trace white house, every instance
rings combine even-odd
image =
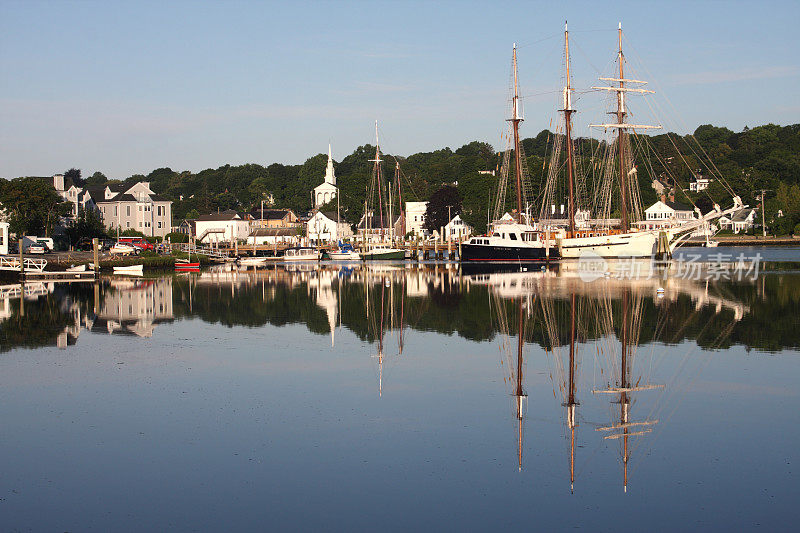
[[[329,144],[329,151],[326,172],[323,183],[315,188],[313,189],[312,204],[315,209],[323,205],[336,198],[338,194],[338,189],[336,186],[336,180],[332,157],[331,147]]]
[[[427,209],[428,202],[406,202],[406,231],[411,233],[415,236],[423,237],[426,236],[427,232],[423,227],[425,220],[425,216]]]
[[[317,211],[307,222],[307,236],[310,241],[317,244],[324,242],[335,242],[352,238],[353,234],[350,224],[341,217],[337,217],[337,213]]]
[[[662,195],[662,199],[646,209],[645,210],[645,220],[636,223],[641,229],[654,230],[682,225],[695,219],[695,213],[692,207],[687,205],[675,202],[673,198],[668,199]]]
[[[460,241],[471,236],[473,232],[473,228],[465,223],[458,213],[457,215],[452,218],[445,227],[445,239],[452,241]]]
[[[165,236],[171,231],[172,225],[171,201],[156,194],[149,188],[149,182],[139,182],[130,187],[120,184],[107,185],[104,187],[88,189],[88,194],[100,212],[103,221],[106,227],[112,231],[119,230],[133,229],[141,232],[146,236]]]
[[[708,189],[713,180],[712,178],[708,178],[701,176],[695,176],[693,180],[690,182],[689,187],[690,191],[695,192],[699,192]]]
[[[755,209],[745,209],[739,211],[731,217],[724,216],[719,218],[719,224],[721,229],[731,230],[738,234],[738,233],[752,229],[755,225],[756,211]]]
[[[215,213],[202,215],[196,219],[195,224],[196,237],[200,242],[207,243],[232,242],[235,240],[246,240],[250,234],[250,222],[233,210],[227,210],[220,213]]]
[[[9,251],[9,223],[5,222],[0,222],[0,255],[8,255]]]

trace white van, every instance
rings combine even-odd
[[[47,252],[53,251],[54,247],[54,243],[52,238],[45,237],[31,236],[23,236],[23,250],[27,250],[30,246],[38,244],[44,246]]]

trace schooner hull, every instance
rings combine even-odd
[[[652,257],[657,249],[657,235],[652,232],[641,232],[639,233],[630,233],[593,237],[562,239],[560,244],[561,256],[566,259],[578,259],[584,255],[596,256],[608,258]]]
[[[518,263],[525,262],[542,262],[559,259],[558,248],[550,247],[548,255],[546,247],[520,246],[521,247],[510,246],[493,246],[470,244],[461,244],[460,257],[461,262],[487,262],[505,263],[512,262]]]

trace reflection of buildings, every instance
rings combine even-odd
[[[152,280],[113,280],[104,292],[102,303],[92,328],[93,333],[105,330],[109,333],[131,334],[141,337],[151,337],[156,324],[172,321],[173,317],[173,295],[172,278],[161,278]]]
[[[326,312],[330,329],[331,341],[331,346],[334,347],[335,341],[335,332],[338,315],[338,301],[337,294],[333,291],[332,284],[333,280],[337,277],[337,272],[330,270],[322,270],[317,273],[316,279],[309,283],[309,289],[314,289],[316,304]]]

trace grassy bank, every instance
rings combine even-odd
[[[110,270],[114,267],[123,266],[129,266],[142,264],[145,269],[173,269],[177,259],[183,259],[188,258],[187,254],[177,252],[172,255],[157,255],[143,254],[139,256],[122,256],[100,259],[100,266],[101,270]],[[199,261],[202,266],[211,264],[209,258],[204,255],[192,254],[191,261]]]

